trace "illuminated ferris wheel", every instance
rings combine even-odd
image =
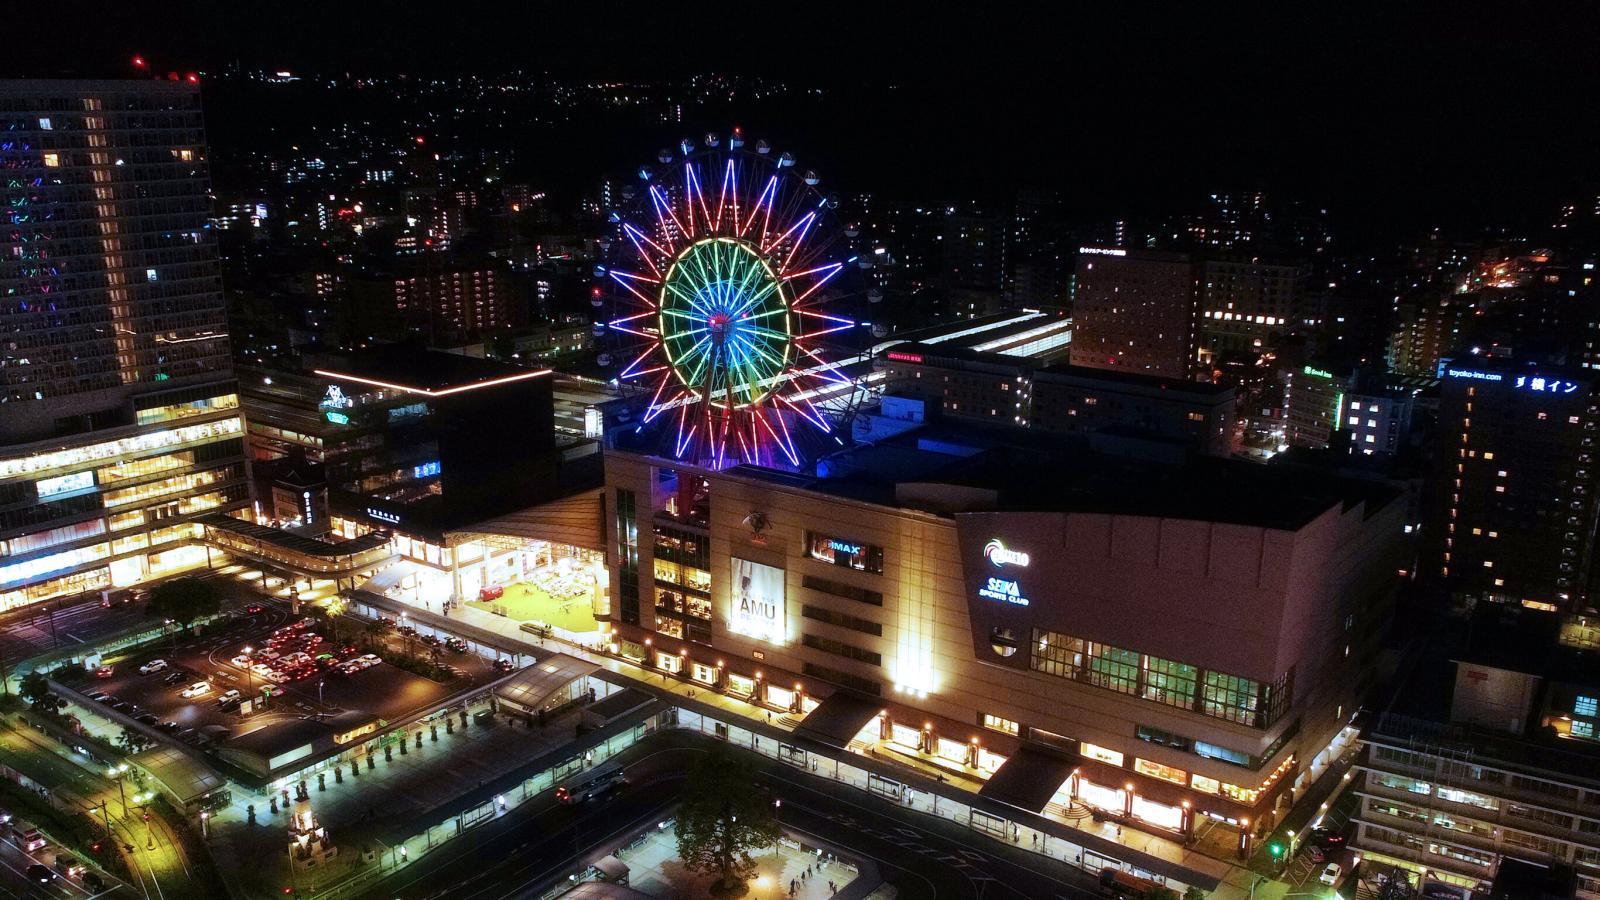
[[[593,301],[601,314],[595,330],[605,343],[599,359],[609,376],[647,396],[640,424],[674,457],[717,467],[741,463],[797,467],[822,440],[839,442],[843,416],[861,397],[871,330],[862,315],[883,294],[860,288],[872,258],[856,253],[854,228],[840,228],[832,215],[838,201],[820,192],[815,172],[797,172],[791,154],[774,154],[763,140],[750,148],[736,129],[723,148],[720,136],[707,135],[702,149],[688,141],[658,154],[657,165],[640,168],[638,185],[623,189],[623,206],[611,215],[607,264],[597,267]]]

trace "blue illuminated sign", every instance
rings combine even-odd
[[[433,461],[418,465],[413,467],[413,478],[424,478],[440,474],[441,470],[441,465],[439,461]]]
[[[386,512],[369,506],[365,511],[368,516],[376,520],[398,525],[400,522],[400,517],[398,514]]]
[[[851,556],[859,555],[862,551],[861,546],[836,539],[829,539],[828,544],[833,551]]]
[[[1543,392],[1567,394],[1575,392],[1579,386],[1576,382],[1539,376],[1519,375],[1514,384],[1515,388]]]
[[[978,591],[978,595],[983,598],[1023,606],[1028,606],[1030,601],[1021,594],[1020,587],[1016,580],[993,577],[989,577],[985,586]]]
[[[1446,371],[1447,376],[1453,378],[1492,381],[1497,382],[1503,380],[1503,375],[1498,373],[1453,368]]]

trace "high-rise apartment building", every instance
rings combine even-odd
[[[1094,246],[1079,248],[1072,298],[1074,327],[1071,361],[1074,366],[1125,371],[1172,378],[1187,378],[1194,367],[1196,334],[1195,275],[1193,264],[1185,254]]]
[[[1431,536],[1438,572],[1458,596],[1527,605],[1535,608],[1579,612],[1594,604],[1587,588],[1596,526],[1595,434],[1600,411],[1595,395],[1596,373],[1581,369],[1533,368],[1486,361],[1477,365],[1456,364],[1447,369],[1441,387],[1437,464],[1433,494],[1436,506],[1424,531]]]
[[[7,186],[0,208],[7,229],[0,233],[0,609],[140,581],[205,562],[193,517],[247,503],[238,400],[233,380],[217,252],[208,220],[212,213],[198,85],[180,82],[0,80],[0,160]]]
[[[475,340],[491,332],[525,323],[526,317],[520,314],[509,280],[499,269],[488,267],[471,267],[397,277],[393,281],[393,296],[396,311],[401,319],[411,323],[411,330],[426,334],[433,341]]]

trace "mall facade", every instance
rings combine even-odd
[[[1240,847],[1271,827],[1348,727],[1392,605],[1404,515],[1388,491],[1324,476],[1214,459],[1159,465],[974,430],[930,426],[828,457],[819,477],[742,466],[717,471],[629,450],[608,449],[605,461],[613,652],[799,721],[800,732],[881,757],[900,757],[985,781],[982,793],[1039,812],[1102,817],[1182,839],[1206,820],[1241,832]]]

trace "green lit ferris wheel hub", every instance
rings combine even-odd
[[[735,237],[708,237],[687,245],[673,260],[660,285],[658,323],[663,348],[678,382],[688,391],[715,406],[738,409],[760,402],[782,382],[792,359],[793,315],[784,281],[753,244]]]

